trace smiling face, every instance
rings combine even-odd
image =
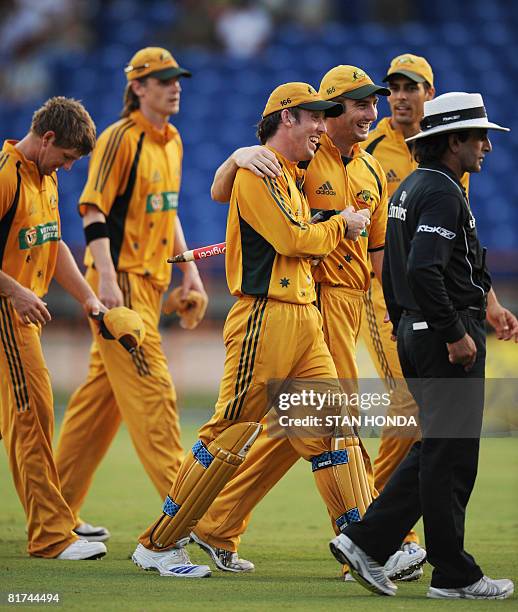
[[[62,167],[66,170],[70,170],[75,162],[83,156],[75,149],[59,147],[55,145],[56,138],[54,133],[49,131],[44,134],[41,139],[41,145],[36,158],[35,162],[41,175],[50,175]]]
[[[165,122],[170,115],[174,115],[179,112],[180,104],[180,95],[182,90],[178,76],[167,80],[161,80],[154,77],[148,77],[142,82],[135,80],[132,85],[134,93],[139,97],[141,111],[147,116],[161,117]]]
[[[282,117],[283,123],[287,124],[290,129],[291,153],[290,158],[294,161],[302,161],[311,160],[316,152],[321,135],[326,132],[325,116],[324,111],[311,111],[302,109],[298,109],[298,116],[297,120],[288,110]]]
[[[488,129],[471,129],[467,140],[458,144],[458,150],[457,154],[463,172],[476,173],[481,171],[482,165],[485,155],[492,150],[492,146],[488,136]]]
[[[329,118],[327,126],[330,138],[339,147],[343,155],[349,155],[349,150],[354,144],[367,140],[372,123],[377,119],[378,114],[377,110],[378,98],[375,94],[373,94],[364,98],[357,100],[350,99],[342,96],[334,100],[343,103],[344,113],[336,118]]]

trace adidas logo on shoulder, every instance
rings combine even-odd
[[[329,181],[327,181],[319,187],[316,191],[315,193],[319,195],[328,195],[335,196],[336,192]]]
[[[387,181],[390,182],[399,182],[400,180],[396,173],[393,169],[390,169],[386,174]]]

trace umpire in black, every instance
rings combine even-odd
[[[465,511],[476,477],[484,397],[486,297],[492,285],[485,263],[485,251],[478,242],[475,220],[460,179],[465,172],[480,172],[485,155],[492,150],[487,130],[509,131],[489,121],[480,94],[448,93],[425,103],[422,131],[411,139],[419,166],[400,186],[390,201],[383,275],[384,294],[398,344],[398,352],[404,375],[419,407],[422,440],[414,445],[381,494],[370,506],[362,521],[348,526],[331,544],[331,550],[338,560],[349,564],[353,574],[362,585],[379,594],[395,595],[397,587],[387,578],[382,565],[398,549],[406,533],[423,516],[428,561],[434,566],[428,598],[504,599],[514,593],[511,580],[493,580],[485,576],[471,555],[464,550]]]

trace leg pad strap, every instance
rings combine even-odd
[[[200,440],[193,446],[191,455],[186,457],[170,493],[166,498],[163,508],[163,513],[153,528],[150,538],[152,544],[158,548],[168,548],[183,538],[188,536],[199,520],[205,513],[216,497],[233,475],[244,460],[249,449],[263,428],[260,423],[236,423],[229,427],[206,447]]]

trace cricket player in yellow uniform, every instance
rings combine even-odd
[[[162,497],[167,493],[183,458],[175,393],[158,329],[162,297],[170,282],[171,270],[166,258],[186,248],[180,221],[177,216],[183,150],[180,135],[167,119],[179,111],[181,86],[178,78],[190,76],[190,72],[179,66],[167,49],[145,48],[136,53],[125,70],[128,81],[122,119],[107,128],[101,135],[92,155],[87,182],[80,198],[79,211],[83,218],[87,248],[85,261],[87,281],[108,307],[125,305],[137,311],[144,321],[146,331],[143,345],[130,355],[114,343],[100,343],[92,325],[93,339],[87,381],[72,395],[65,414],[56,454],[56,459],[63,492],[76,518],[76,532],[92,540],[106,540],[110,534],[104,527],[93,527],[79,518],[79,511],[88,491],[95,471],[124,419],[143,466]],[[193,262],[182,264],[184,290],[204,291],[196,266]]]
[[[157,569],[162,575],[201,577],[210,574],[208,566],[191,566],[182,546],[199,520],[242,462],[261,431],[260,421],[270,407],[267,391],[268,382],[274,379],[282,381],[293,378],[312,384],[321,381],[335,390],[339,389],[336,370],[322,332],[322,317],[314,304],[316,293],[311,271],[311,256],[323,256],[334,250],[351,228],[340,213],[319,224],[309,225],[311,212],[303,191],[304,171],[297,167],[297,162],[312,159],[325,130],[324,113],[336,115],[342,112],[342,105],[326,101],[310,86],[304,83],[288,83],[275,89],[267,103],[258,130],[259,139],[275,154],[282,172],[276,179],[260,178],[244,168],[238,171],[233,186],[227,226],[226,272],[229,289],[238,299],[228,315],[224,329],[226,356],[224,373],[214,415],[199,431],[200,438],[186,458],[164,505],[162,516],[143,534],[133,556],[134,563],[145,569]],[[370,501],[370,493],[358,439],[350,429],[345,438],[329,435],[292,439],[291,443],[300,456],[311,462],[317,486],[333,520],[338,525],[349,521],[349,515],[361,513]],[[356,213],[353,220],[364,219],[354,232],[356,237],[368,221],[367,216]]]
[[[359,376],[355,356],[364,296],[370,284],[369,254],[377,274],[381,276],[381,270],[387,215],[387,194],[384,174],[378,162],[359,147],[359,143],[367,137],[370,125],[376,119],[377,94],[388,95],[389,90],[374,84],[364,71],[354,66],[337,66],[324,75],[319,91],[324,98],[340,102],[346,111],[340,117],[327,119],[328,133],[321,138],[319,149],[307,167],[304,189],[313,210],[344,209],[350,203],[358,210],[368,210],[372,220],[368,231],[355,242],[344,238],[337,248],[314,269],[314,277],[317,282],[317,305],[322,314],[324,334],[340,378],[355,382]],[[237,556],[240,536],[246,529],[254,507],[299,458],[287,438],[270,437],[264,430],[249,453],[246,463],[225,489],[193,531],[192,538],[209,553],[220,569],[237,572],[253,570],[253,563]],[[252,171],[278,170],[265,149],[250,148],[238,151],[221,166],[216,175],[213,187],[213,198],[226,202],[239,163],[250,165]],[[368,454],[363,452],[368,474],[372,474]]]
[[[362,146],[379,161],[387,178],[389,198],[399,185],[418,165],[412,155],[411,147],[404,140],[419,133],[424,110],[424,102],[433,98],[435,94],[433,72],[429,63],[422,57],[408,53],[395,57],[391,62],[385,79],[392,95],[388,98],[392,116],[381,119]],[[395,342],[391,341],[392,325],[385,323],[386,307],[381,286],[377,278],[373,278],[372,286],[365,297],[365,310],[362,322],[361,337],[365,342],[379,375],[390,385],[393,380],[402,381],[403,377]],[[390,476],[408,452],[418,436],[403,435],[399,432],[388,429],[383,432],[378,453],[374,463],[375,485],[378,492],[383,489]],[[500,305],[492,288],[488,297],[487,317],[500,339],[508,339],[515,328],[514,315]],[[398,384],[391,410],[396,414],[416,414],[416,407],[411,395],[405,386]],[[405,540],[411,549],[413,543],[418,542],[417,534],[412,530]],[[462,183],[467,192],[469,186],[469,173],[462,177]]]
[[[29,554],[36,557],[76,560],[102,557],[107,551],[103,543],[80,540],[73,532],[76,520],[62,493],[52,450],[54,410],[51,384],[40,341],[42,326],[51,320],[51,316],[43,299],[53,278],[82,305],[87,314],[97,315],[106,310],[82,276],[66,244],[62,241],[58,206],[57,169],[70,170],[76,160],[90,152],[95,144],[95,126],[83,106],[75,100],[57,97],[49,100],[34,114],[29,133],[20,141],[6,140],[0,154],[0,431],[7,452],[14,483],[26,515]]]

